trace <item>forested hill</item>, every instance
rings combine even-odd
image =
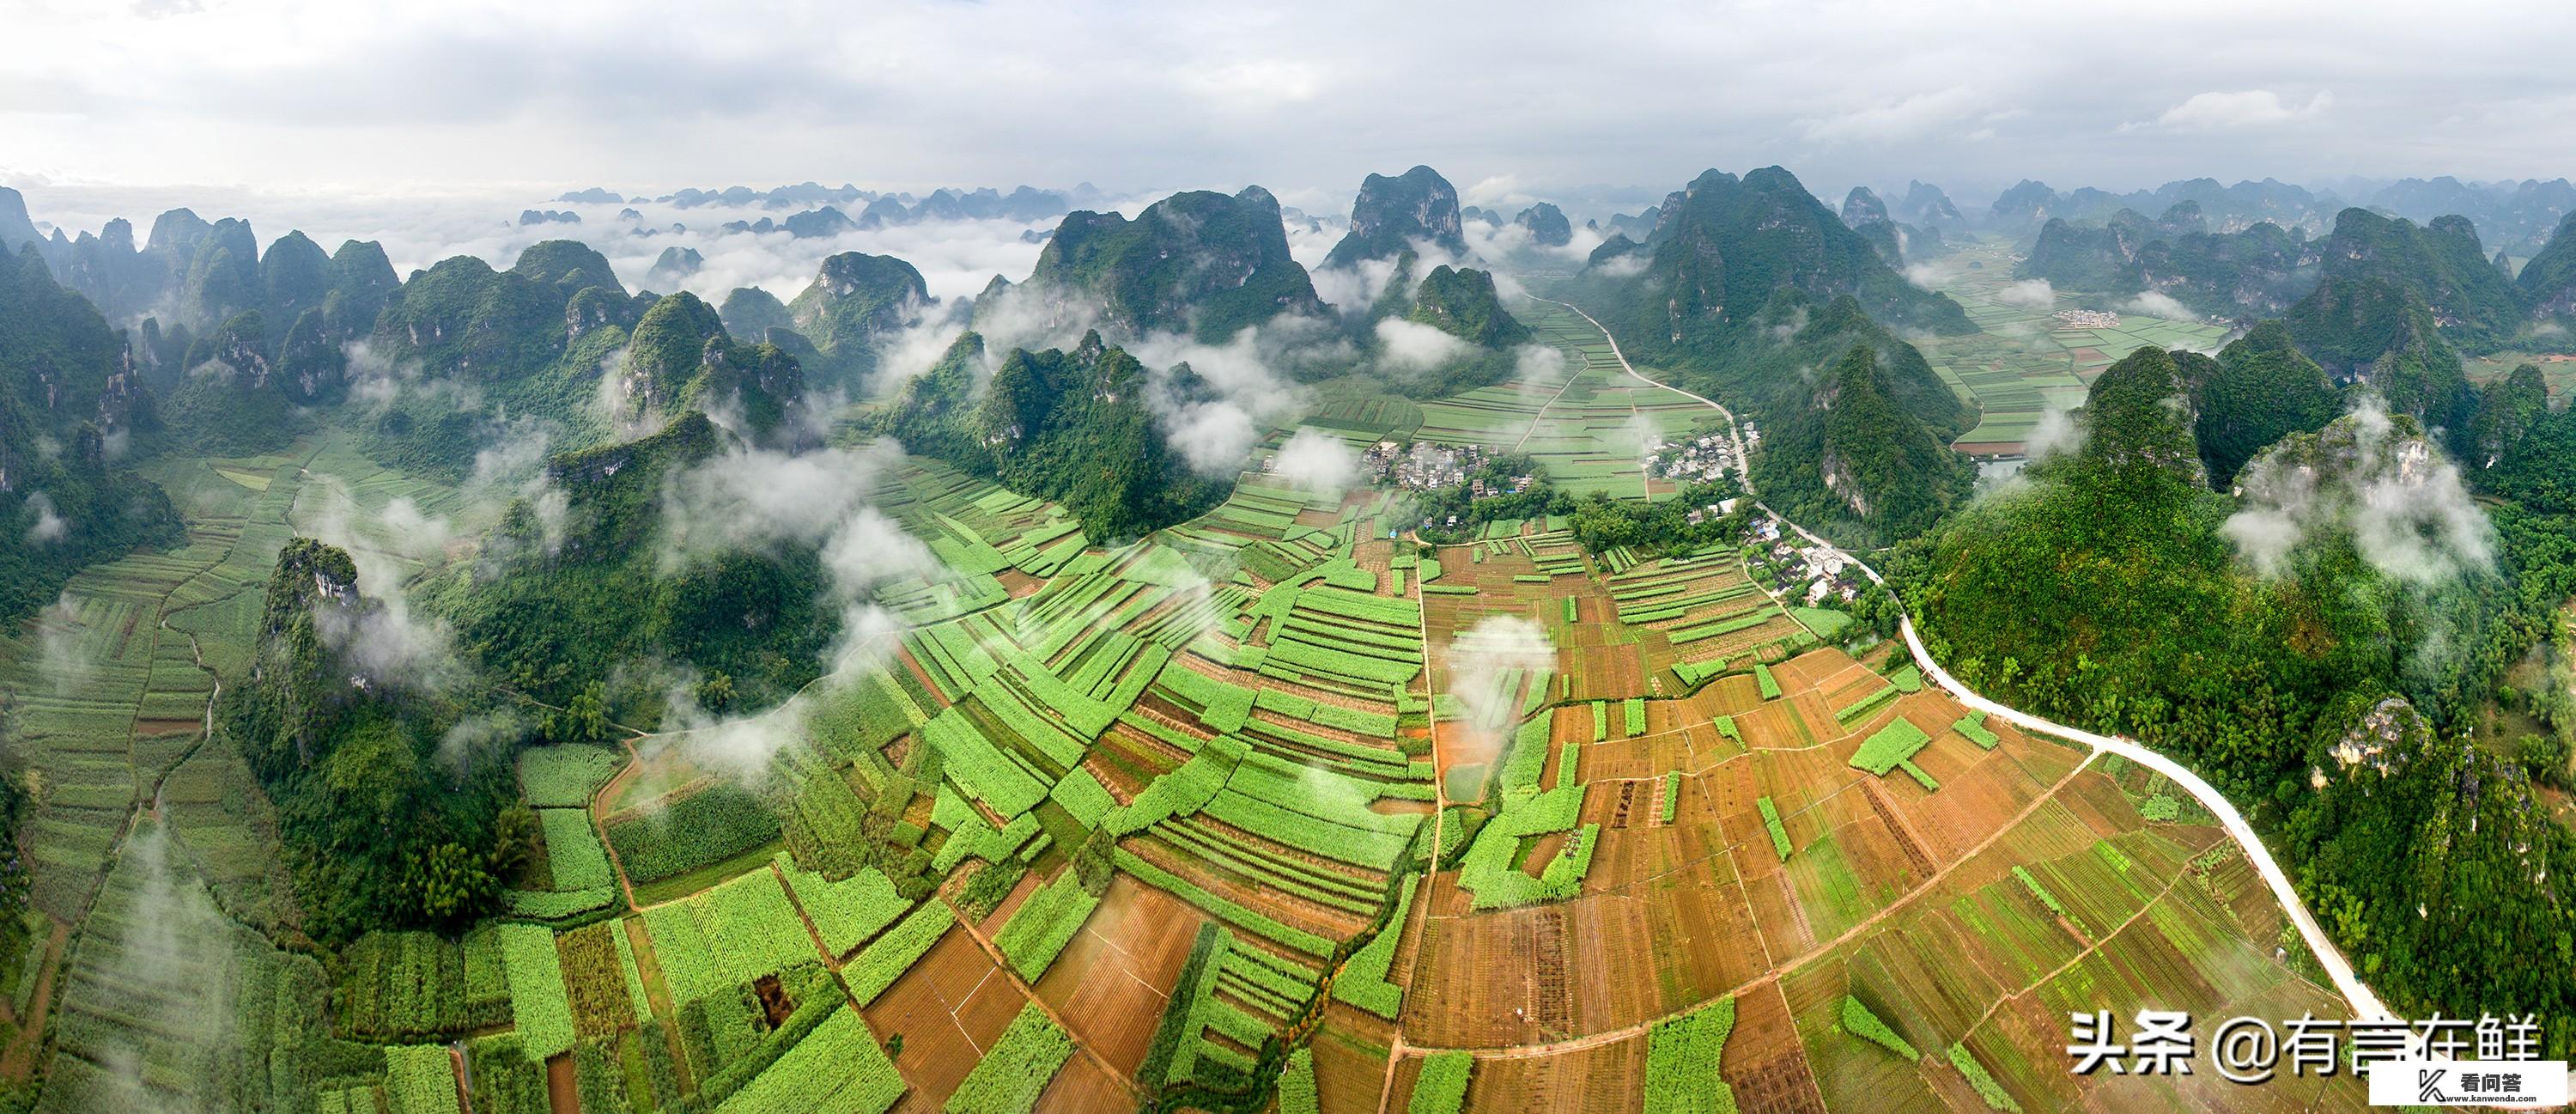
[[[1183,333],[1218,342],[1282,314],[1323,315],[1326,310],[1304,268],[1291,257],[1278,203],[1267,191],[1253,185],[1234,195],[1199,190],[1176,194],[1149,205],[1133,221],[1117,213],[1076,212],[1067,216],[1043,250],[1031,276],[1013,294],[1035,300],[1048,328],[1063,331],[1089,323],[1123,339],[1157,331]],[[979,321],[989,312],[979,303]]]
[[[333,945],[380,927],[461,927],[493,911],[503,879],[534,846],[527,822],[503,826],[500,817],[514,793],[506,757],[515,744],[494,734],[450,733],[482,696],[419,659],[396,655],[392,648],[399,637],[385,601],[366,597],[349,553],[306,537],[287,543],[267,583],[250,677],[225,690],[213,717],[217,730],[245,759],[277,806],[278,834],[309,933]]]
[[[778,339],[808,342],[809,377],[818,384],[856,393],[865,388],[867,377],[877,369],[877,341],[911,323],[933,302],[922,276],[912,264],[894,257],[847,251],[824,259],[814,280],[785,307],[787,320],[774,323],[790,335]],[[766,340],[764,328],[757,332],[737,332],[743,340]],[[735,294],[769,297],[756,290],[736,290]]]
[[[1567,290],[1579,300],[1600,307],[1599,314],[1638,354],[1652,359],[1683,353],[1706,354],[1721,351],[1770,304],[1775,291],[1788,288],[1821,302],[1849,294],[1872,317],[1892,328],[1957,334],[1977,331],[1960,307],[1945,296],[1916,287],[1891,268],[1866,238],[1849,228],[1784,169],[1767,166],[1742,178],[1713,169],[1665,200],[1653,235],[1641,246],[1648,262],[1634,274],[1595,266]]]
[[[0,253],[0,621],[12,625],[50,601],[80,567],[145,545],[172,545],[181,540],[181,522],[163,491],[133,473],[112,449],[159,428],[155,401],[134,370],[125,343],[82,297],[56,284],[32,249]]]
[[[1395,257],[1420,240],[1456,259],[1467,256],[1457,190],[1431,167],[1418,165],[1394,178],[1372,173],[1363,182],[1353,205],[1349,232],[1333,247],[1324,264],[1328,267],[1350,267],[1362,261]]]
[[[1948,449],[1949,442],[1974,424],[1975,416],[1939,378],[1918,350],[1876,323],[1847,295],[1818,306],[1793,290],[1783,290],[1759,320],[1764,327],[1743,330],[1721,355],[1680,363],[1677,378],[1691,390],[1733,400],[1764,432],[1763,450],[1754,456],[1755,486],[1770,504],[1798,521],[1866,545],[1882,545],[1918,533],[1966,498],[1973,485],[1973,465]]]
[[[2546,547],[2493,562],[2489,528],[2445,455],[2414,420],[2366,405],[2311,432],[2289,432],[2239,469],[2234,498],[2208,488],[2196,428],[2226,431],[2225,460],[2265,434],[2195,411],[2195,403],[2236,407],[2247,395],[2279,387],[2302,395],[2293,426],[2312,420],[2320,385],[2270,329],[2218,357],[2140,350],[2099,377],[2075,419],[2081,447],[2033,462],[2024,481],[1978,500],[1888,563],[1932,650],[1965,683],[2019,708],[2091,729],[2128,734],[2191,763],[2287,845],[2301,891],[2359,968],[2401,1014],[2576,1007],[2576,982],[2566,967],[2511,959],[2565,946],[2576,910],[2556,886],[2494,886],[2494,877],[2530,878],[2576,851],[2567,829],[2542,819],[2523,767],[2472,745],[2462,729],[2570,586]],[[2402,554],[2383,544],[2394,517],[2419,543]]]
[[[2443,216],[2424,226],[2358,209],[2341,213],[2323,254],[2321,286],[2314,298],[2330,302],[2384,301],[2385,295],[2361,295],[2354,292],[2383,285],[2401,293],[2404,303],[2424,307],[2452,347],[2473,352],[2493,351],[2519,333],[2528,314],[2517,289],[2488,259],[2474,226],[2465,217]],[[2360,355],[2352,334],[2390,315],[2380,312],[2338,318],[2322,312],[2301,312],[2307,323],[2301,342],[2343,359]]]
[[[1387,288],[1370,310],[1358,338],[1366,363],[1375,367],[1387,391],[1415,398],[1437,398],[1508,380],[1516,372],[1517,349],[1532,342],[1533,332],[1505,308],[1491,271],[1441,264],[1422,274],[1420,257],[1409,248],[1398,255]],[[1453,339],[1458,343],[1436,345],[1426,354],[1417,351],[1423,328]]]
[[[1149,392],[1165,392],[1174,407],[1186,407],[1205,389],[1184,364],[1156,384],[1138,360],[1092,331],[1071,349],[1015,350],[1002,356],[978,394],[978,366],[988,358],[982,337],[971,332],[958,339],[933,370],[908,384],[882,417],[880,430],[899,439],[909,451],[941,459],[1019,490],[1063,503],[1096,541],[1131,537],[1193,517],[1224,501],[1233,477],[1213,477],[1194,472],[1172,448],[1158,408],[1149,403]]]
[[[702,507],[680,500],[691,474],[749,446],[695,410],[647,437],[556,456],[545,465],[548,481],[562,503],[550,508],[525,498],[509,507],[474,566],[449,570],[421,591],[425,604],[454,624],[459,643],[500,682],[560,706],[611,678],[621,662],[659,660],[709,678],[720,676],[746,700],[780,700],[817,675],[822,651],[839,629],[840,614],[828,601],[819,538],[758,539],[718,550],[675,550],[672,539]]]
[[[2317,286],[2326,242],[2266,221],[2235,232],[2207,232],[2195,211],[2187,221],[2172,214],[2153,222],[2127,209],[2096,227],[2051,217],[2042,227],[2019,274],[2048,281],[2058,289],[2128,298],[2147,290],[2162,293],[2195,312],[2225,318],[2277,316]]]

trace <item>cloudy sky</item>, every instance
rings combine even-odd
[[[1361,174],[1426,162],[1497,201],[1600,183],[1672,189],[1701,169],[1786,164],[1819,193],[1922,176],[1975,200],[2022,176],[2124,189],[2197,174],[2324,183],[2354,176],[2561,177],[2576,168],[2576,4],[1946,2],[1392,5],[1325,2],[1234,6],[1173,0],[674,4],[656,0],[406,3],[201,0],[0,0],[12,44],[0,61],[0,182],[21,186],[209,186],[292,192],[519,190],[533,199],[596,183],[631,192],[814,180],[884,189],[1090,181],[1119,192],[1263,182],[1289,200],[1346,198]]]

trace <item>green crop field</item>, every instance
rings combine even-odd
[[[1576,1081],[1657,1111],[1929,1097],[2044,1110],[2085,1104],[2020,1019],[2115,997],[2261,986],[2230,1006],[2334,1007],[2269,950],[2280,923],[2200,812],[2107,798],[2056,744],[1988,729],[1908,666],[1878,677],[1831,646],[1850,616],[1776,604],[1730,541],[1677,552],[1583,548],[1574,515],[1515,510],[1457,546],[1403,538],[1410,496],[1384,487],[1320,492],[1251,472],[1198,517],[1136,536],[1091,538],[1076,511],[939,462],[889,455],[864,481],[868,506],[928,557],[848,600],[799,581],[874,625],[791,697],[675,662],[634,663],[585,743],[549,743],[587,704],[542,692],[546,662],[493,684],[476,729],[523,736],[514,759],[459,773],[459,788],[532,809],[540,839],[481,920],[332,938],[277,832],[292,819],[229,739],[204,737],[208,702],[251,676],[275,554],[298,531],[332,532],[419,596],[424,622],[477,589],[494,500],[371,462],[336,432],[268,457],[149,463],[188,522],[184,544],[95,565],[0,651],[13,744],[39,777],[24,835],[37,911],[7,992],[6,1052],[48,1079],[36,1110],[228,1108],[338,1111],[455,1111],[451,1041],[464,1050],[473,1109],[727,1112],[1216,1108],[1277,1109],[1550,1109]],[[1314,409],[1255,432],[1267,453],[1308,430],[1360,449],[1401,438],[1526,452],[1577,497],[1664,498],[1640,464],[1650,444],[1706,423],[1707,407],[1624,373],[1600,334],[1571,311],[1534,302],[1514,311],[1565,364],[1538,378],[1426,400],[1396,399],[1356,374],[1313,384]],[[1925,342],[1944,379],[1988,409],[1970,443],[2000,444],[2081,386],[2121,344],[2198,344],[2194,326],[2138,320],[2078,337],[1998,301],[1984,279],[1961,281],[1961,301],[1990,333]],[[689,581],[735,638],[772,617],[709,581]],[[445,522],[446,544],[411,546],[386,523]],[[1632,986],[1602,987],[1602,956],[1637,965]],[[1895,1072],[1890,1037],[1933,1052]],[[1928,792],[1864,780],[1902,770]],[[20,1029],[46,986],[54,1013]],[[145,1094],[118,1107],[130,1064]],[[1922,946],[1975,961],[1923,965]]]
[[[2011,245],[2000,240],[1984,239],[1970,243],[1934,270],[1933,287],[1957,301],[1982,331],[1963,336],[1925,338],[1919,346],[1936,371],[1964,400],[1977,404],[1984,414],[1981,423],[1958,440],[1957,447],[1973,454],[2017,455],[2045,411],[2080,406],[2087,384],[2113,362],[2142,346],[2212,351],[2226,338],[2224,327],[2136,315],[2109,304],[2097,304],[2062,294],[2050,306],[2009,303],[2000,294],[2014,284]],[[2117,329],[2064,328],[2052,315],[2066,309],[2119,310],[2121,321]]]

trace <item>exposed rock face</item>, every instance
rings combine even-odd
[[[1365,179],[1352,209],[1351,230],[1327,257],[1325,267],[1347,267],[1364,260],[1390,258],[1420,239],[1457,258],[1467,254],[1457,192],[1447,180],[1427,166],[1416,166],[1396,178],[1372,174]]]
[[[1572,232],[1570,223],[1562,211],[1551,203],[1540,202],[1523,211],[1514,218],[1514,224],[1530,230],[1533,241],[1543,246],[1562,247],[1570,243]]]

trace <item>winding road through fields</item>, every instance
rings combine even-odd
[[[2367,985],[2361,982],[2347,960],[2319,926],[2280,866],[2237,808],[2205,780],[2182,765],[2132,739],[2095,733],[2049,721],[1996,702],[1967,688],[1937,663],[1901,607],[1900,631],[1914,660],[1937,684],[1965,706],[2002,719],[2026,731],[2045,733],[2128,759],[2172,779],[2219,819],[2228,834],[2241,846],[2357,1019],[2388,1020],[2394,1016]],[[1534,299],[1569,309],[1600,331],[1626,374],[1640,381],[1697,400],[1724,415],[1736,448],[1735,465],[1749,498],[1754,495],[1738,419],[1728,408],[1714,401],[1643,375],[1627,361],[1614,335],[1596,319],[1578,307],[1546,299]],[[1805,539],[1843,554],[1875,583],[1886,583],[1870,565],[1768,508],[1756,498],[1756,505]]]

